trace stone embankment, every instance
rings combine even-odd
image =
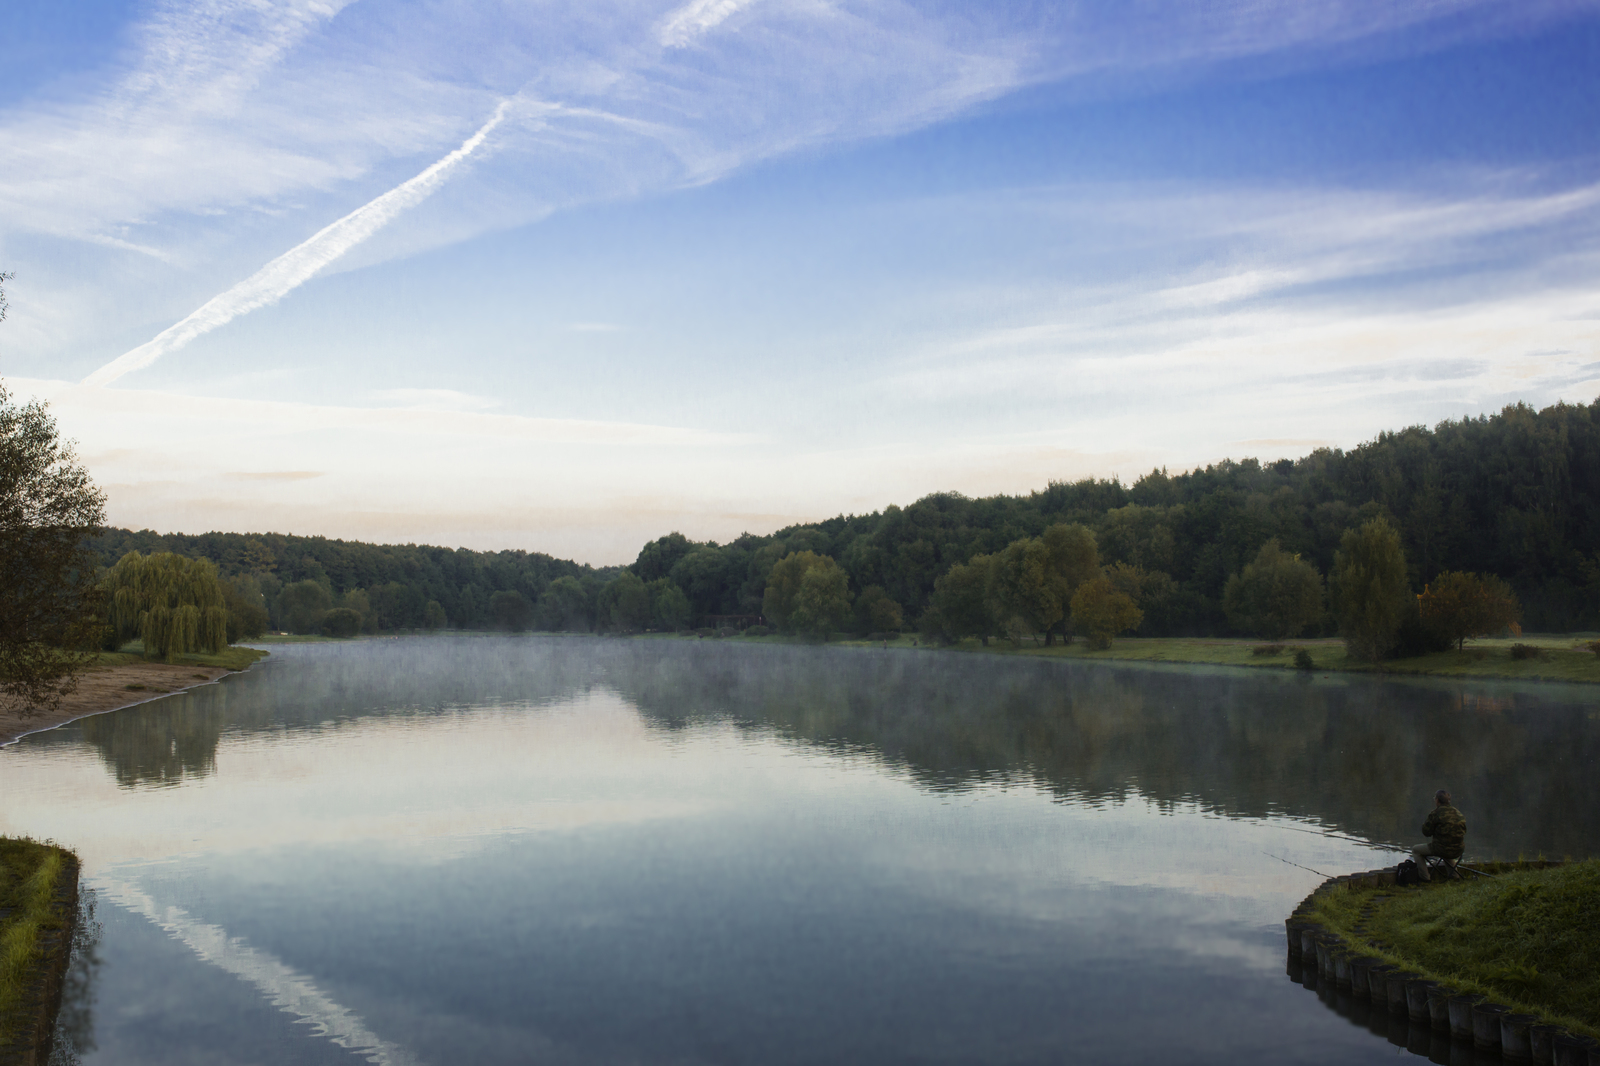
[[[1388,897],[1380,891],[1395,886],[1395,870],[1391,868],[1329,878],[1301,903],[1286,923],[1290,977],[1322,995],[1331,1007],[1436,1063],[1515,1064],[1535,1063],[1556,1066],[1600,1066],[1600,1041],[1553,1025],[1541,1024],[1536,1016],[1515,1012],[1482,996],[1434,981],[1373,956],[1366,945],[1350,941],[1310,919],[1318,894],[1356,889],[1379,890],[1363,906],[1361,924],[1351,931],[1360,938],[1377,904]],[[1497,864],[1497,869],[1536,869],[1562,865],[1555,862]]]

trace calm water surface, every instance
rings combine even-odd
[[[0,753],[0,831],[52,838],[79,850],[102,930],[70,1019],[83,1063],[717,1063],[1378,1062],[1406,1053],[1336,1014],[1286,977],[1281,919],[1320,877],[1393,861],[1370,846],[1316,835],[1324,828],[1378,842],[1410,842],[1435,787],[1449,785],[1470,822],[1469,855],[1592,854],[1600,835],[1591,782],[1600,759],[1600,709],[1590,688],[1412,683],[1199,669],[1116,668],[930,652],[582,638],[433,638],[279,647],[265,664],[221,683],[28,738]]]

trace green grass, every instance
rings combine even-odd
[[[1293,671],[1296,651],[1303,648],[1312,656],[1315,672],[1350,672],[1600,683],[1600,658],[1585,646],[1592,637],[1558,636],[1526,636],[1513,639],[1469,641],[1465,649],[1373,664],[1347,659],[1342,641],[1335,638],[1285,641],[1280,654],[1259,655],[1253,650],[1264,645],[1263,641],[1214,638],[1118,638],[1108,650],[1090,650],[1084,640],[1048,647],[1027,642],[1018,647],[1003,639],[991,639],[987,647],[970,638],[952,647],[964,652],[1073,659],[1222,665]],[[1540,648],[1540,658],[1516,660],[1509,651],[1516,642]],[[850,639],[839,644],[878,647],[879,643]],[[914,638],[904,635],[890,646],[911,647]]]
[[[1478,879],[1464,873],[1463,880],[1406,888],[1331,890],[1317,894],[1311,918],[1372,954],[1465,991],[1478,992],[1513,1008],[1591,1035],[1600,1036],[1600,873],[1600,858],[1546,869],[1501,868],[1497,877]],[[1380,896],[1366,924],[1366,936],[1354,933],[1362,906]],[[1473,864],[1493,872],[1496,865]]]
[[[215,654],[193,653],[176,656],[169,665],[181,665],[203,667],[219,667],[234,671],[242,671],[271,653],[264,650],[240,646],[230,646]],[[161,659],[148,659],[144,656],[141,643],[136,640],[116,652],[99,652],[89,667],[117,666],[148,662],[163,663]]]
[[[10,909],[4,918],[0,918],[0,1046],[14,1042],[17,1027],[24,1019],[19,1015],[31,970],[39,957],[39,935],[44,929],[59,928],[62,918],[52,907],[53,896],[66,865],[66,853],[53,845],[42,844],[26,838],[0,838],[0,909]]]

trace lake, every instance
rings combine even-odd
[[[277,647],[262,665],[220,683],[32,736],[0,752],[0,832],[55,839],[81,854],[99,933],[63,1019],[83,1063],[662,1063],[1356,1063],[1394,1060],[1396,1048],[1333,1012],[1285,976],[1283,918],[1327,874],[1393,864],[1393,855],[1321,832],[1411,844],[1437,787],[1450,786],[1469,821],[1468,856],[1591,855],[1599,838],[1600,694],[1587,688],[1059,662],[949,652],[590,637],[437,636]]]

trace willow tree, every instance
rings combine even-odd
[[[120,642],[137,638],[143,641],[146,656],[170,660],[178,655],[196,651],[217,652],[226,646],[227,613],[224,594],[215,565],[209,560],[188,558],[172,553],[154,553],[147,556],[131,551],[110,570],[104,585],[112,606],[110,621]]]

